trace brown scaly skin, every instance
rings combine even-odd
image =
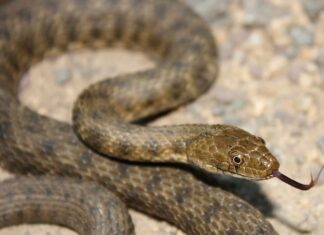
[[[116,234],[116,231],[120,231],[120,234],[134,234],[134,230],[130,216],[128,216],[127,210],[122,201],[107,189],[91,182],[82,181],[77,179],[66,179],[62,180],[56,177],[43,177],[40,179],[33,177],[17,177],[19,178],[7,180],[1,183],[0,200],[0,212],[1,210],[0,223],[2,226],[19,224],[24,223],[53,223],[75,229],[81,235],[99,235]],[[110,223],[110,218],[117,218],[114,223]],[[8,197],[11,198],[8,204]]]
[[[87,145],[99,152],[128,160],[145,161],[177,161],[191,163],[207,170],[236,174],[256,179],[267,178],[269,172],[278,168],[278,164],[265,147],[263,140],[237,128],[223,125],[185,125],[165,127],[145,127],[127,123],[171,109],[192,100],[207,90],[217,76],[217,55],[213,38],[206,24],[187,7],[173,0],[105,0],[93,1],[71,0],[16,0],[0,7],[0,162],[2,167],[19,174],[46,174],[55,177],[75,177],[94,181],[114,192],[130,207],[173,223],[188,234],[276,234],[272,227],[257,210],[239,198],[218,188],[204,184],[187,171],[166,166],[134,164],[115,160],[95,153],[82,143],[69,125],[38,114],[22,105],[17,98],[17,89],[21,76],[28,68],[48,54],[64,52],[70,48],[88,47],[97,48],[121,44],[126,47],[145,50],[158,61],[157,69],[121,76],[116,79],[95,84],[81,94],[74,107],[74,127]],[[55,179],[28,183],[28,189],[0,195],[0,227],[22,222],[33,214],[30,210],[19,210],[18,219],[4,219],[6,211],[1,205],[8,204],[13,208],[19,207],[19,197],[26,203],[38,202],[37,184],[56,192]],[[32,223],[42,222],[57,223],[69,227],[83,234],[68,213],[60,213],[61,221],[43,219],[54,211],[70,211],[64,198],[53,206],[53,196],[46,190],[41,195],[45,203],[37,206],[38,216],[34,219],[25,221]],[[85,201],[86,194],[96,194],[96,190],[84,190],[82,184],[72,186],[81,191],[72,193],[69,185],[62,184],[61,190],[77,200]],[[126,217],[112,216],[110,223],[127,221]],[[128,228],[102,234],[127,234]],[[19,188],[19,181],[10,191]],[[7,187],[12,183],[4,183],[0,187]],[[94,209],[93,213],[101,211]]]
[[[188,161],[202,168],[212,172],[221,172],[256,180],[266,179],[272,177],[273,170],[276,170],[280,167],[278,162],[265,146],[265,142],[262,138],[254,136],[241,129],[226,125],[215,125],[216,133],[210,132],[203,133],[192,140],[187,149]]]

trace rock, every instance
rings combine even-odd
[[[291,81],[295,82],[299,82],[298,81],[301,75],[305,70],[305,67],[301,64],[296,64],[296,63],[289,66],[288,71],[288,77],[289,77]]]
[[[301,126],[305,126],[306,124],[305,116],[303,114],[299,113],[297,113],[295,114],[282,109],[277,109],[279,110],[276,110],[274,115],[279,121],[285,125],[288,124],[295,123]]]
[[[291,60],[295,58],[298,54],[299,51],[297,47],[292,44],[293,45],[288,45],[282,46],[277,48],[276,51],[279,54],[283,54],[287,59]]]
[[[314,21],[317,19],[320,14],[320,13],[324,11],[324,1],[322,0],[300,0],[301,3],[305,11],[310,19]]]
[[[275,7],[270,1],[260,0],[249,0],[243,2],[244,6],[243,6],[245,14],[245,17],[244,22],[246,26],[264,26],[269,24],[273,18],[280,16],[284,13],[282,9]]]
[[[222,115],[226,112],[226,108],[225,106],[220,104],[216,104],[213,108],[212,106],[212,111],[213,115],[217,116],[221,116]]]
[[[233,114],[226,114],[223,119],[224,124],[226,124],[236,126],[240,126],[242,122],[239,118],[235,117]]]
[[[262,45],[263,44],[264,44],[265,39],[263,35],[260,33],[256,32],[252,32],[247,39],[247,43],[251,45],[258,46]]]
[[[230,104],[236,101],[236,100],[245,99],[244,94],[243,94],[239,91],[233,89],[227,88],[224,87],[219,85],[213,91],[213,98],[222,104]]]
[[[289,30],[289,34],[292,39],[294,42],[296,44],[300,46],[308,46],[313,44],[314,38],[313,32],[312,32],[308,29],[304,27],[296,25],[296,26],[291,27]]]
[[[322,153],[324,154],[324,135],[320,137],[319,137],[317,141],[316,142],[317,146]]]
[[[229,8],[231,1],[229,0],[186,0],[187,3],[201,15],[210,23],[213,24],[229,24],[231,20],[229,13]]]
[[[243,107],[247,104],[247,100],[243,98],[239,99],[237,99],[232,102],[229,106],[228,109],[232,111],[233,112],[238,111],[242,109],[243,109]]]
[[[71,80],[72,76],[71,70],[67,68],[61,68],[54,71],[54,76],[55,80],[59,85],[63,85],[64,84],[70,80]]]
[[[324,81],[324,50],[323,50],[319,52],[317,57],[315,61],[319,69],[321,76],[321,77]]]

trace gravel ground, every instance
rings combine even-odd
[[[305,183],[309,180],[309,171],[317,172],[324,163],[324,16],[324,0],[293,0],[289,1],[273,0],[186,0],[190,5],[206,19],[212,28],[219,45],[221,60],[220,64],[221,70],[218,80],[209,92],[193,103],[176,111],[171,114],[156,121],[154,125],[184,123],[226,123],[238,126],[263,137],[280,162],[282,172]],[[21,84],[21,100],[35,110],[61,120],[70,120],[70,110],[75,97],[85,87],[96,80],[122,73],[143,69],[154,66],[144,55],[119,49],[94,51],[85,51],[67,54],[58,58],[49,58],[32,68]],[[318,186],[310,191],[302,192],[292,188],[275,179],[257,182],[273,209],[270,216],[262,199],[253,202],[267,217],[280,234],[324,234],[324,174],[321,175]],[[132,213],[138,234],[177,235],[184,234],[175,228],[163,222],[156,221],[136,212]],[[0,235],[54,234],[67,235],[76,233],[53,226],[17,226],[17,227],[0,230]],[[247,200],[253,200],[253,191],[242,186],[239,193]],[[0,174],[1,180],[11,176],[3,170]]]

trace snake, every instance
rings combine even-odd
[[[216,43],[207,23],[189,7],[179,0],[98,0],[94,1],[76,0],[16,0],[1,2],[0,14],[0,166],[18,176],[0,183],[0,228],[23,223],[48,223],[68,227],[82,235],[121,234],[134,234],[134,227],[126,209],[132,208],[175,225],[187,234],[278,234],[272,226],[259,211],[245,201],[215,185],[206,182],[194,172],[210,174],[227,174],[253,180],[261,180],[276,177],[293,186],[305,190],[314,186],[318,178],[305,185],[297,182],[279,172],[279,163],[268,149],[263,139],[237,127],[223,124],[188,124],[164,126],[143,125],[148,120],[194,100],[209,89],[217,77],[219,60]],[[120,46],[132,50],[141,50],[156,62],[156,67],[143,71],[122,75],[92,84],[81,93],[74,104],[72,125],[37,113],[21,103],[18,97],[21,78],[32,66],[51,55],[57,55],[81,48],[97,49]]]

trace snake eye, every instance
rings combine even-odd
[[[237,166],[241,165],[243,162],[243,158],[241,154],[235,151],[231,153],[232,159],[233,164]]]
[[[241,155],[238,155],[233,157],[233,161],[235,165],[239,165],[243,162],[242,161]]]

